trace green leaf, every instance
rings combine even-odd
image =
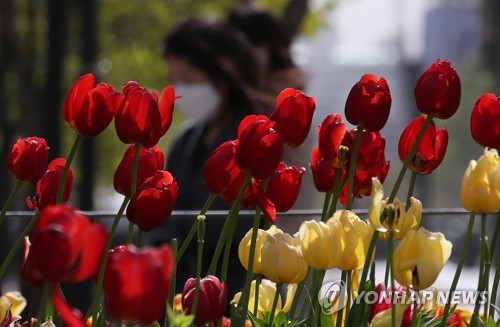
[[[334,321],[332,314],[328,314],[323,311],[324,310],[320,310],[320,325],[323,327],[333,327],[335,326]]]
[[[264,327],[266,325],[266,321],[258,318],[250,312],[248,312],[248,315],[253,327]]]
[[[194,323],[194,315],[186,315],[183,313],[174,313],[170,307],[169,305],[168,308],[168,316],[169,322],[171,327],[189,327],[193,325]]]

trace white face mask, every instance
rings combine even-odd
[[[220,103],[221,97],[219,93],[211,83],[188,84],[180,83],[174,85],[175,89],[175,94],[182,97],[175,101],[176,106],[190,119],[201,121],[214,114]]]

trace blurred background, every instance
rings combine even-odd
[[[209,2],[201,0],[71,0],[2,0],[0,4],[0,178],[0,203],[4,203],[13,183],[6,169],[6,157],[12,143],[17,137],[35,135],[46,138],[50,147],[50,157],[66,156],[73,138],[62,117],[62,103],[67,92],[77,77],[86,72],[94,72],[99,80],[111,83],[118,89],[125,81],[134,80],[151,90],[160,90],[169,83],[167,78],[168,68],[161,55],[160,46],[166,34],[173,26],[187,18],[202,15],[224,19],[228,11],[242,3],[253,2],[281,18],[293,40],[292,50],[295,61],[307,75],[305,92],[317,99],[315,126],[329,113],[343,113],[345,100],[352,85],[365,73],[373,73],[386,78],[391,88],[393,104],[388,124],[382,131],[387,140],[387,155],[392,164],[387,183],[391,184],[400,167],[396,146],[401,133],[409,121],[418,115],[414,104],[413,89],[418,76],[437,58],[451,60],[462,80],[463,92],[461,107],[456,115],[447,121],[437,121],[438,128],[445,124],[449,131],[450,139],[447,154],[441,166],[431,175],[419,178],[416,193],[426,207],[460,207],[458,192],[462,175],[470,159],[478,157],[482,150],[472,140],[469,130],[469,115],[476,100],[483,92],[500,92],[500,4],[493,0],[424,0],[420,1],[398,0],[219,0]],[[122,200],[115,200],[111,187],[112,177],[125,148],[118,140],[112,123],[102,136],[85,140],[74,165],[76,181],[71,201],[83,210],[101,209],[114,210]],[[181,113],[176,113],[173,127],[161,141],[160,148],[165,151],[184,120]],[[24,201],[19,201],[15,209],[26,210]],[[23,188],[26,195],[33,195],[33,189]]]
[[[345,101],[352,86],[366,73],[373,73],[386,78],[391,89],[393,103],[388,123],[382,132],[387,141],[386,156],[392,163],[385,189],[388,193],[401,166],[397,152],[399,138],[406,125],[419,114],[415,106],[413,90],[418,77],[435,59],[450,60],[459,73],[462,83],[462,101],[458,113],[447,121],[435,121],[438,128],[446,125],[450,137],[446,157],[434,174],[418,177],[415,194],[426,208],[460,208],[460,187],[463,174],[470,160],[478,158],[483,149],[471,139],[469,127],[469,117],[474,104],[481,94],[489,92],[500,94],[500,1],[494,0],[233,0],[1,0],[0,9],[0,203],[4,203],[14,183],[6,168],[7,156],[11,146],[17,138],[35,135],[46,139],[50,147],[50,159],[67,155],[73,139],[72,130],[66,127],[62,115],[62,104],[69,89],[78,76],[90,72],[119,90],[126,81],[135,80],[148,89],[159,91],[172,82],[168,80],[168,67],[161,54],[161,45],[165,36],[172,27],[188,18],[202,16],[224,19],[230,10],[243,3],[252,3],[265,9],[280,18],[292,39],[292,57],[306,75],[305,93],[316,98],[317,107],[311,132],[316,143],[316,126],[330,113],[343,113]],[[73,164],[75,182],[70,202],[83,210],[116,211],[123,198],[112,189],[113,175],[126,147],[118,140],[112,123],[103,134],[93,139],[85,139]],[[428,228],[441,231],[455,244],[453,259],[458,260],[460,241],[468,225],[464,213],[455,216],[434,214],[423,218],[422,224]],[[173,126],[158,145],[165,153],[186,118],[176,111]],[[27,210],[24,198],[34,195],[34,188],[24,187],[12,210]],[[19,228],[19,222],[13,221],[1,233],[2,237]],[[443,278],[445,288],[455,269],[451,266]],[[354,202],[357,208],[367,208],[367,199]],[[468,260],[469,265],[477,264],[478,257],[473,255]],[[403,184],[399,198],[406,198],[406,188]],[[320,208],[322,199],[318,195],[316,210]],[[309,171],[304,178],[312,179]]]

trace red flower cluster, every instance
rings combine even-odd
[[[276,109],[269,118],[263,115],[250,115],[244,118],[238,127],[238,139],[226,142],[217,148],[208,159],[204,169],[204,178],[206,186],[210,193],[220,195],[223,200],[229,203],[234,202],[243,184],[247,174],[254,178],[246,192],[243,202],[244,206],[258,205],[270,221],[274,222],[276,218],[276,211],[284,212],[290,209],[295,202],[299,192],[304,168],[286,167],[281,161],[284,144],[296,147],[303,143],[309,131],[315,107],[314,99],[305,95],[300,91],[292,89],[284,89],[277,98]],[[261,189],[263,180],[269,178],[269,184],[265,193]]]
[[[36,184],[43,174],[47,165],[49,148],[46,142],[43,138],[31,137],[22,139],[18,139],[11,149],[8,156],[7,166],[10,173],[14,178],[20,182],[32,184]]]
[[[316,188],[321,192],[334,192],[335,175],[338,168],[341,175],[339,179],[343,191],[340,198],[342,203],[345,204],[347,199],[347,185],[345,180],[347,175],[353,144],[358,129],[347,130],[340,114],[333,114],[326,117],[322,124],[318,128],[318,138],[319,148],[313,150],[311,154],[311,161],[310,166],[313,174],[313,178]],[[390,166],[389,162],[385,160],[385,140],[379,132],[373,132],[363,131],[358,153],[363,155],[358,155],[354,183],[353,196],[358,197],[370,195],[371,189],[371,177],[377,177],[382,182],[385,180]]]

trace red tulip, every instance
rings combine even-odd
[[[176,181],[170,173],[159,169],[155,174],[144,182],[138,189],[131,199],[127,209],[127,219],[132,223],[136,224],[143,231],[150,231],[158,227],[170,217],[173,208],[178,195],[178,187]]]
[[[77,327],[88,327],[84,319],[83,315],[78,309],[70,307],[63,295],[61,294],[60,287],[55,283],[51,289],[51,297],[54,308],[66,326]]]
[[[160,318],[165,309],[165,302],[168,295],[171,276],[176,262],[170,248],[166,245],[156,248],[147,247],[139,249],[132,245],[120,246],[114,249],[110,250],[106,266],[103,285],[105,304],[110,316],[115,320],[149,326],[156,320]]]
[[[262,180],[270,176],[274,171],[281,160],[283,149],[283,138],[274,128],[276,123],[271,121],[265,116],[261,115],[249,115],[243,119],[239,126],[238,133],[238,146],[235,154],[236,162],[242,171],[253,176],[254,178]]]
[[[48,157],[48,151],[49,149],[46,142],[43,138],[31,137],[23,139],[19,138],[10,150],[7,163],[10,174],[17,180],[24,183],[36,184],[43,174],[47,165]]]
[[[32,210],[40,210],[44,208],[48,205],[52,205],[56,204],[57,194],[59,185],[66,162],[65,158],[57,158],[50,162],[45,173],[37,183],[36,188],[36,196],[32,198],[27,198],[27,205]],[[63,190],[62,203],[67,202],[70,196],[73,179],[73,174],[71,166],[68,171]]]
[[[446,152],[448,141],[448,133],[445,127],[438,131],[433,120],[426,130],[424,136],[420,142],[415,153],[415,155],[412,159],[409,167],[411,170],[420,174],[429,174],[438,167],[444,158]],[[411,122],[404,131],[399,141],[398,151],[400,160],[404,162],[410,151],[416,139],[424,124],[426,117],[422,115]],[[414,167],[418,156],[421,156],[419,167]]]
[[[61,282],[80,282],[94,275],[98,270],[106,245],[108,233],[105,227],[98,223],[93,223],[84,215],[78,212],[74,208],[64,205],[48,206],[42,210],[30,240],[26,236],[25,247],[22,265],[22,275],[25,280],[34,285],[41,285],[48,282],[54,283]]]
[[[147,148],[153,147],[167,131],[172,123],[174,102],[176,98],[174,87],[171,86],[164,88],[159,101],[157,94],[149,92],[147,89],[141,87],[135,82],[129,82],[124,85],[123,90],[124,95],[119,95],[114,99],[117,110],[115,121],[115,126],[118,136],[123,143],[130,144],[137,143]]]
[[[376,132],[382,129],[385,125],[388,119],[392,100],[388,84],[384,78],[379,78],[373,74],[365,74],[353,87],[350,92],[346,101],[345,110],[346,119],[352,124],[372,132]]]
[[[347,154],[342,162],[341,153],[339,150],[339,146],[344,145],[349,145],[351,135],[347,132],[346,125],[341,122],[343,117],[339,114],[333,114],[326,117],[322,123],[318,128],[318,136],[319,150],[322,157],[331,163],[336,167],[345,167],[346,163],[349,158]]]
[[[304,175],[306,169],[293,166],[288,167],[282,162],[281,162],[274,173],[269,177],[269,181],[265,193],[274,205],[277,212],[286,212],[293,206],[299,194],[303,175]]]
[[[143,184],[145,180],[153,176],[157,170],[162,170],[164,165],[164,155],[157,146],[150,148],[141,147],[139,153],[137,177],[137,185],[139,186]],[[130,145],[127,149],[114,175],[114,180],[113,182],[115,190],[119,193],[127,197],[131,197],[131,191],[132,173],[134,157],[135,145]]]
[[[489,93],[481,96],[476,103],[472,111],[470,125],[472,136],[477,143],[486,148],[500,149],[500,99],[495,94]]]
[[[422,74],[417,83],[414,91],[417,107],[423,114],[432,114],[435,118],[446,119],[454,115],[458,108],[460,103],[461,93],[461,83],[458,75],[449,61],[438,60],[434,63]]]
[[[199,297],[198,296],[197,308],[194,319],[194,324],[199,325],[217,321],[222,318],[227,306],[227,285],[223,282],[221,283],[217,277],[209,275],[200,280]],[[191,314],[195,292],[196,283],[196,279],[192,278],[187,280],[182,293],[182,306],[187,314]]]
[[[101,133],[111,122],[116,113],[112,98],[115,91],[111,85],[103,83],[95,85],[95,78],[93,74],[87,74],[80,77],[73,85],[66,98],[63,108],[63,114],[66,122],[71,128],[84,137],[93,137]]]
[[[382,160],[384,156],[385,146],[386,143],[384,137],[378,132],[371,132],[363,131],[361,141],[359,146],[356,164],[356,170],[365,171],[370,170]],[[356,137],[357,129],[354,129],[349,131],[351,138],[350,138],[352,142],[348,145],[349,149],[353,147],[353,141]]]
[[[314,148],[311,153],[311,162],[309,165],[311,169],[315,186],[318,191],[327,193],[335,191],[334,190],[335,174],[336,168],[328,161],[322,157],[319,148]]]
[[[315,99],[307,96],[300,91],[291,88],[287,88],[280,93],[277,98],[276,108],[269,118],[277,123],[276,129],[282,136],[284,140],[284,143],[292,147],[297,147],[303,143],[309,132],[315,108]]]

